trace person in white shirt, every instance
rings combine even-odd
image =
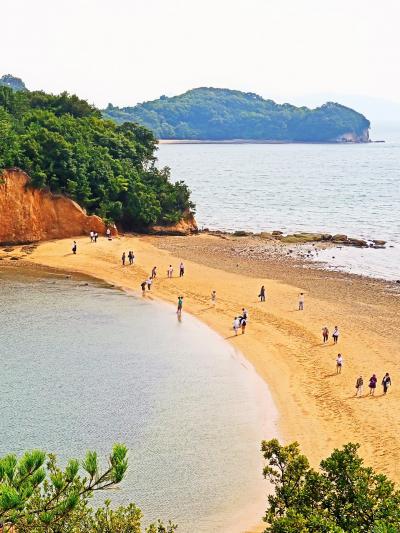
[[[336,360],[336,373],[339,374],[341,373],[343,364],[343,358],[341,354],[339,353]]]
[[[334,330],[332,334],[333,339],[334,343],[335,344],[339,343],[338,342],[339,333],[338,326],[335,326]]]
[[[238,335],[238,331],[240,326],[240,321],[239,317],[235,317],[234,321],[233,322],[233,330],[235,331],[235,335]]]
[[[93,242],[94,240],[94,231],[91,230],[90,233],[90,241]]]
[[[168,269],[167,270],[167,276],[168,278],[172,278],[173,276],[173,269],[172,265],[169,265]]]
[[[304,294],[302,291],[299,295],[299,304],[298,309],[300,310],[304,310]]]
[[[152,280],[151,276],[150,278],[149,276],[148,279],[146,281],[147,287],[149,292],[151,290]]]

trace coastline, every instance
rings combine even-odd
[[[175,304],[179,292],[185,296],[184,309],[210,326],[241,351],[268,385],[279,414],[279,432],[286,443],[297,439],[315,467],[334,448],[350,441],[361,443],[360,452],[367,462],[396,481],[400,481],[400,410],[400,392],[395,386],[384,399],[379,388],[376,398],[354,398],[354,383],[360,372],[363,376],[366,395],[368,378],[374,372],[380,377],[388,370],[397,382],[396,369],[399,352],[399,334],[400,300],[398,291],[394,284],[343,273],[322,270],[289,258],[264,257],[258,258],[248,251],[240,255],[243,240],[235,239],[240,244],[214,236],[200,235],[191,237],[155,237],[143,236],[121,237],[109,242],[102,238],[95,246],[85,238],[78,238],[78,255],[70,254],[70,239],[41,243],[25,260],[47,266],[88,275],[126,289],[140,291],[139,285],[148,275],[154,265],[158,265],[158,277],[148,298],[159,298]],[[248,308],[250,317],[246,335],[233,338],[231,328],[232,319],[244,306]],[[321,345],[320,330],[326,324],[332,329],[337,323],[341,330],[339,346]],[[172,263],[176,272],[181,259],[185,262],[186,272],[183,278],[166,279],[166,268]],[[132,267],[120,267],[120,255],[130,249],[135,250],[136,264]],[[339,377],[335,373],[335,359],[339,349],[344,355],[344,371]],[[305,312],[296,311],[299,290],[306,292]],[[267,301],[261,305],[256,296],[262,283],[267,288]],[[210,291],[217,289],[217,304],[214,310],[210,304]]]
[[[313,144],[320,145],[318,144],[329,145],[343,145],[366,144],[377,142],[386,142],[384,141],[374,141],[370,140],[366,141],[304,141],[282,140],[239,139],[223,139],[219,140],[205,139],[158,139],[158,144],[235,144],[233,145],[242,144],[271,144],[275,145],[286,144]]]

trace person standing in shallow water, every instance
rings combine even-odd
[[[375,391],[377,382],[377,378],[375,374],[373,374],[369,381],[369,388],[370,390],[369,395],[373,396],[375,395]]]
[[[259,295],[258,295],[260,299],[260,302],[265,302],[265,296],[266,290],[265,292],[265,287],[266,286],[262,285],[260,291]]]
[[[182,313],[183,303],[183,298],[184,297],[180,296],[178,298],[177,310],[177,314],[179,318],[180,317]]]
[[[76,255],[77,249],[77,245],[76,241],[73,241],[72,251],[74,255],[75,253]]]
[[[356,390],[356,396],[361,396],[363,391],[363,380],[362,376],[359,376],[356,382],[356,386],[355,384]]]
[[[391,380],[390,376],[388,372],[386,372],[385,375],[382,380],[383,392],[384,395],[386,395],[388,390],[388,388],[391,384]]]

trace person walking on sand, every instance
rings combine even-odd
[[[182,313],[183,303],[183,296],[179,296],[178,299],[177,309],[177,313],[178,317],[180,317]]]
[[[184,263],[182,262],[180,263],[179,272],[179,277],[183,277],[184,275],[185,270],[184,265]]]
[[[327,328],[326,326],[322,328],[323,343],[326,344],[324,343],[328,342],[329,337],[329,333],[328,326]]]
[[[152,278],[150,277],[148,277],[146,281],[148,291],[152,290],[151,289],[152,282]]]
[[[266,296],[265,286],[263,285],[262,284],[259,295],[257,296],[260,298],[260,302],[265,302],[265,294]]]
[[[359,376],[356,382],[356,386],[355,384],[356,390],[356,397],[358,396],[362,396],[363,388],[363,380],[362,376]]]
[[[298,310],[300,311],[304,310],[304,304],[305,300],[304,298],[304,294],[302,291],[299,295],[298,306]]]
[[[167,278],[172,278],[173,276],[173,268],[171,264],[170,264],[167,270]]]
[[[151,273],[151,278],[154,279],[156,278],[157,274],[157,268],[158,267],[154,266]]]
[[[339,353],[336,360],[336,372],[337,374],[341,374],[342,370],[343,362],[343,358],[341,354]]]
[[[94,242],[97,243],[98,235],[98,234],[96,231],[94,234]]]
[[[126,256],[125,252],[124,251],[121,258],[122,262],[122,266],[125,266]]]
[[[211,303],[215,308],[216,302],[216,292],[214,289],[211,293]]]
[[[245,333],[246,327],[247,324],[246,319],[242,319],[241,321],[241,325],[242,333],[243,334]]]
[[[145,296],[146,290],[147,281],[143,281],[141,284],[142,294],[142,296]]]
[[[370,390],[369,395],[373,396],[375,395],[375,391],[377,382],[377,378],[375,374],[373,374],[369,381],[369,388]]]
[[[233,329],[235,333],[236,337],[238,335],[238,331],[240,326],[240,322],[239,317],[235,317],[233,323]]]
[[[74,255],[76,254],[77,250],[77,245],[76,241],[73,241],[72,251]]]
[[[130,266],[132,263],[132,253],[129,249],[128,254],[128,260]]]
[[[338,326],[335,326],[334,330],[332,335],[334,344],[336,344],[338,343],[339,331]]]
[[[94,242],[94,233],[92,229],[90,232],[90,242]]]
[[[385,375],[382,380],[383,392],[384,395],[386,395],[388,390],[388,388],[391,384],[391,380],[390,376],[388,372],[386,372]]]

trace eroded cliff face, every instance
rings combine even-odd
[[[195,219],[192,213],[188,211],[180,221],[176,224],[167,226],[163,226],[159,225],[150,227],[149,232],[153,234],[162,235],[183,236],[198,233],[198,227]]]
[[[72,237],[87,234],[92,230],[102,234],[106,232],[106,227],[102,219],[96,216],[88,216],[82,208],[72,200],[60,195],[56,195],[46,191],[29,187],[29,176],[20,170],[15,169],[4,171],[0,178],[0,243],[16,244],[44,240]]]

